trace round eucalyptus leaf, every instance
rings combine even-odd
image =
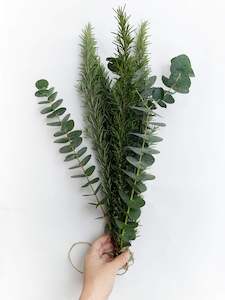
[[[47,80],[43,79],[38,80],[35,84],[36,88],[40,90],[43,89],[47,89],[49,84]]]

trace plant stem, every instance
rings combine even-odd
[[[147,132],[149,121],[150,114],[147,114],[145,122],[146,122],[144,132],[144,136],[142,145],[141,150],[141,154],[139,158],[138,165],[138,166],[135,177],[134,186],[136,185],[140,170],[140,166],[144,152],[143,154],[143,151],[145,143],[145,139],[147,134]],[[125,233],[125,229],[123,227],[121,235],[121,240],[120,247],[122,250],[123,242],[123,237]],[[126,214],[125,221],[125,225],[127,225],[130,209],[129,205]],[[134,194],[135,190],[136,189],[132,188],[131,195],[129,199],[129,201],[132,201]],[[143,99],[137,90],[138,95]]]

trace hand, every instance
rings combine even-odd
[[[109,235],[104,235],[96,240],[92,245],[88,251],[85,258],[84,276],[84,280],[83,289],[79,300],[106,300],[110,294],[112,290],[116,275],[119,269],[123,267],[128,261],[130,256],[129,251],[126,251],[115,258],[112,258],[109,253],[113,251],[113,245]]]

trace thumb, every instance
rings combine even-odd
[[[125,266],[125,264],[129,261],[130,255],[130,253],[127,249],[126,251],[122,253],[114,259],[111,263],[113,267],[117,270],[118,270],[124,266]]]

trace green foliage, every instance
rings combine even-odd
[[[160,152],[153,147],[162,140],[157,134],[158,128],[166,125],[153,120],[157,117],[155,110],[159,107],[166,108],[168,104],[174,103],[174,90],[181,93],[188,92],[190,86],[189,77],[194,75],[188,57],[184,55],[179,56],[171,60],[171,74],[169,78],[163,77],[164,84],[171,89],[166,91],[163,87],[155,87],[156,77],[150,74],[148,47],[149,43],[148,34],[148,22],[142,22],[136,31],[130,24],[130,18],[120,6],[116,11],[117,32],[113,33],[115,49],[113,56],[106,59],[108,63],[108,68],[112,75],[113,80],[109,81],[109,76],[101,63],[96,50],[96,42],[89,24],[83,32],[81,45],[82,53],[81,78],[80,82],[81,90],[86,107],[85,114],[88,120],[87,126],[92,133],[90,136],[95,146],[102,171],[106,165],[108,178],[102,173],[101,180],[110,179],[110,184],[105,183],[105,196],[108,200],[105,204],[110,226],[110,232],[114,240],[117,252],[120,252],[122,248],[130,245],[130,241],[136,238],[137,226],[126,226],[135,220],[138,226],[141,209],[145,202],[140,195],[147,189],[143,181],[152,180],[156,177],[145,172],[155,161],[154,155]],[[103,156],[100,150],[102,146],[106,149]],[[102,140],[98,144],[96,136],[101,136]]]
[[[113,56],[106,58],[108,71],[101,62],[97,50],[97,46],[92,27],[89,23],[84,29],[81,38],[81,60],[79,88],[84,104],[84,113],[87,136],[91,139],[93,147],[99,166],[99,177],[93,175],[96,171],[95,165],[89,165],[91,156],[83,145],[82,131],[75,129],[75,125],[69,114],[65,114],[66,108],[61,106],[63,102],[61,98],[57,100],[57,93],[53,88],[49,88],[47,80],[41,79],[36,84],[37,89],[35,96],[48,98],[38,103],[46,106],[40,111],[49,119],[53,119],[48,125],[58,129],[54,132],[55,142],[61,145],[59,152],[65,154],[65,162],[77,161],[68,168],[74,170],[79,170],[81,172],[70,177],[87,179],[82,188],[90,187],[93,193],[84,195],[96,197],[96,201],[89,204],[102,207],[103,213],[106,218],[106,228],[111,234],[115,247],[115,256],[136,239],[142,208],[145,204],[142,193],[147,189],[146,182],[154,180],[155,176],[148,173],[148,169],[155,163],[155,156],[160,152],[154,147],[163,140],[158,135],[159,128],[164,127],[165,123],[157,121],[157,110],[175,102],[174,93],[188,93],[191,85],[190,77],[194,76],[189,58],[183,54],[171,59],[170,73],[169,77],[163,76],[162,81],[167,88],[155,86],[157,77],[151,74],[149,52],[148,54],[149,39],[147,22],[142,22],[136,31],[130,24],[130,17],[126,13],[124,8],[119,7],[115,12],[117,23],[117,31],[113,33],[115,49]],[[97,187],[93,186],[98,183]]]
[[[97,205],[101,202],[101,195],[99,195],[100,189],[96,192],[95,184],[99,181],[99,177],[93,174],[95,170],[95,166],[89,164],[91,158],[91,154],[86,155],[87,147],[81,147],[83,141],[82,134],[82,130],[74,130],[75,122],[70,118],[70,114],[63,116],[66,111],[66,107],[60,107],[64,100],[60,99],[57,100],[57,92],[53,92],[55,88],[47,89],[49,84],[47,80],[41,79],[35,83],[37,90],[35,94],[38,97],[46,97],[47,99],[38,103],[46,106],[39,111],[43,114],[47,114],[47,119],[53,119],[53,121],[46,124],[52,126],[57,127],[53,137],[61,137],[54,140],[54,143],[63,144],[59,149],[59,153],[66,154],[64,161],[76,161],[76,166],[69,167],[70,170],[75,169],[79,170],[79,173],[71,176],[73,178],[83,178],[87,182],[81,186],[85,188],[85,187],[89,186],[92,191],[91,195],[95,196]],[[104,208],[102,207],[103,214],[105,214]]]
[[[191,82],[190,77],[194,77],[195,76],[193,71],[191,65],[190,61],[187,55],[182,54],[176,57],[171,60],[171,65],[170,69],[171,73],[169,78],[162,76],[162,80],[165,85],[170,88],[177,92],[182,93],[188,93],[191,85]]]

